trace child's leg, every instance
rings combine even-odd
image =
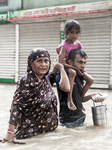
[[[68,71],[70,84],[70,93],[69,91],[67,100],[68,108],[71,110],[76,110],[77,109],[73,102],[72,97],[73,86],[75,77],[76,77],[76,71],[72,69],[69,69]]]

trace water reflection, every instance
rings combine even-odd
[[[86,103],[84,103],[84,107],[86,108],[86,112],[85,112],[87,115],[86,119],[85,124],[83,127],[75,128],[69,128],[59,126],[54,132],[42,134],[29,139],[21,140],[22,142],[26,142],[26,144],[24,145],[15,145],[11,143],[4,143],[6,144],[0,143],[0,150],[26,150],[30,150],[34,149],[39,150],[85,150],[105,150],[103,149],[111,150],[112,148],[112,116],[111,118],[112,112],[112,108],[111,110],[112,104],[111,98],[112,96],[112,91],[106,90],[100,90],[92,89],[87,93],[94,93],[99,92],[104,93],[108,93],[108,97],[105,101],[104,104],[108,105],[107,106],[107,125],[103,126],[94,126],[93,124],[91,108],[93,105],[92,101],[90,101]],[[1,140],[4,136],[7,130],[7,124],[9,116],[9,111],[12,99],[13,93],[15,90],[16,86],[11,84],[1,84],[0,87],[0,138]]]

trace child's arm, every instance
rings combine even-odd
[[[66,63],[67,62],[62,60],[67,57],[65,56],[67,55],[66,52],[66,48],[65,47],[61,47],[59,51],[60,58],[59,61],[61,63],[65,66],[63,67],[68,67],[73,69],[77,69],[76,68]]]
[[[84,87],[84,91],[82,96],[83,98],[86,93],[90,88],[93,83],[94,79],[88,74],[85,72],[84,71],[83,77],[86,82]]]
[[[66,63],[67,62],[62,60],[65,58],[66,58],[66,48],[65,47],[61,47],[59,50],[59,56],[60,54],[59,62],[62,63],[63,62],[64,67]]]

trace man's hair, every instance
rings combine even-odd
[[[80,49],[72,49],[69,54],[68,56],[68,60],[70,60],[74,61],[74,59],[75,59],[77,54],[79,54],[81,57],[86,59],[87,58],[87,54],[83,51]]]

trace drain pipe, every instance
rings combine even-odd
[[[64,41],[64,26],[65,22],[63,21],[61,22],[60,23],[60,43],[61,43],[63,39]]]
[[[112,89],[112,15],[111,18],[111,43],[110,56],[110,83],[109,88]],[[112,10],[111,9],[111,11],[112,11]]]
[[[21,0],[21,10],[23,10],[23,0]]]
[[[18,77],[19,67],[19,24],[17,24],[15,25],[15,29],[16,37],[15,35],[16,40],[15,38],[16,43],[16,47],[15,56],[15,83],[19,82],[18,81]]]

